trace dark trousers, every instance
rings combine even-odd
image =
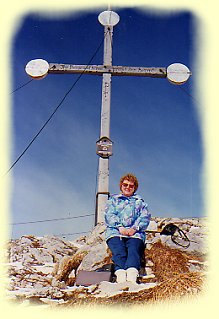
[[[115,270],[122,269],[127,269],[131,267],[133,267],[139,270],[141,266],[141,262],[144,251],[145,246],[143,241],[141,239],[128,237],[129,238],[123,237],[112,237],[107,241],[107,245],[108,245],[112,253],[112,261],[114,262],[115,266]]]

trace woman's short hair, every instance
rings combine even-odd
[[[120,189],[121,191],[122,184],[124,180],[126,180],[130,181],[134,183],[134,191],[135,193],[138,188],[138,180],[136,176],[130,173],[129,173],[125,175],[120,178]]]

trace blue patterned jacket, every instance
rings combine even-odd
[[[151,215],[148,210],[148,206],[140,196],[135,194],[129,197],[127,197],[121,194],[117,194],[119,195],[114,195],[109,198],[106,205],[105,211],[105,215],[106,231],[105,236],[107,240],[112,237],[118,236],[125,237],[129,237],[120,234],[118,228],[122,226],[128,228],[133,228],[137,230],[135,234],[130,237],[142,239],[141,240],[145,241],[146,236],[145,231],[150,221]]]

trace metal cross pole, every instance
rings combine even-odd
[[[96,202],[95,225],[103,220],[105,206],[109,193],[109,158],[112,154],[112,142],[110,139],[110,111],[111,89],[111,76],[139,76],[161,78],[166,78],[171,82],[175,84],[183,84],[188,80],[191,74],[190,70],[185,65],[178,63],[174,63],[167,67],[143,67],[113,66],[112,63],[112,46],[113,28],[119,21],[119,15],[111,10],[107,10],[99,14],[98,19],[100,23],[104,26],[104,50],[103,65],[79,65],[65,64],[49,63],[46,61],[41,59],[31,60],[25,67],[27,74],[36,79],[44,78],[48,73],[65,74],[79,74],[102,75],[102,100],[101,115],[100,138],[97,142],[97,153],[99,156],[98,183],[96,198]]]

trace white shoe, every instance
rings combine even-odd
[[[127,276],[126,280],[133,283],[136,283],[138,274],[138,270],[136,268],[132,267],[131,267],[127,269],[126,272]]]
[[[122,269],[119,269],[115,271],[116,278],[116,282],[119,283],[127,282],[126,281],[126,270]]]

